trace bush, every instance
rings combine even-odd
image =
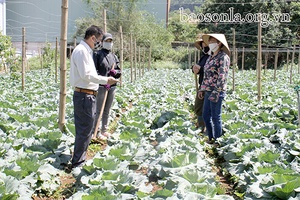
[[[6,68],[11,70],[12,71],[17,71],[17,70],[19,63],[20,65],[19,60],[15,55],[16,50],[12,46],[11,37],[4,35],[1,34],[1,31],[0,34],[0,71]]]

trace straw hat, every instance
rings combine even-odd
[[[224,34],[206,34],[202,36],[203,41],[207,44],[209,44],[208,39],[209,41],[209,37],[213,37],[223,44],[223,47],[220,49],[223,50],[229,57],[230,55],[230,51],[226,38]]]
[[[202,49],[201,42],[203,42],[202,35],[203,34],[198,34],[196,40],[196,42],[194,44],[195,47],[200,50]]]

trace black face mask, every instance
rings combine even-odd
[[[205,47],[204,47],[202,51],[203,51],[203,53],[207,54],[209,51],[209,47],[207,46]]]

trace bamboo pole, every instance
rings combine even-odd
[[[141,61],[140,50],[140,46],[138,46],[138,61],[139,75],[139,79],[141,76]]]
[[[132,39],[133,41],[132,34],[131,32],[130,34],[130,66],[131,78],[131,82],[133,82],[133,48],[132,41],[133,43]]]
[[[236,67],[237,65],[236,69],[238,69],[238,48],[235,48],[236,52],[235,51],[236,59],[235,57],[236,61]]]
[[[287,53],[286,64],[286,69],[288,72],[289,68],[289,49],[287,49]]]
[[[243,46],[242,51],[242,73],[244,69],[244,61],[245,53],[244,52],[245,48]]]
[[[234,28],[232,29],[233,33],[233,52],[232,50],[233,54],[232,56],[233,58],[233,62],[232,77],[232,90],[235,91],[235,76],[236,60],[236,47],[235,34],[235,30]]]
[[[41,71],[43,72],[43,60],[42,51],[40,47],[38,50],[39,54],[40,62]]]
[[[262,38],[261,21],[261,17],[259,14],[258,31],[258,46],[257,63],[257,78],[258,76],[257,81],[258,81],[257,83],[258,97],[258,101],[260,101],[262,96],[261,87],[262,84],[261,83],[262,78],[261,77],[261,73],[262,57],[262,51],[261,46],[262,42]]]
[[[149,54],[148,63],[148,71],[150,71],[151,65],[151,53],[152,49],[150,48],[152,48],[150,44],[149,50]]]
[[[300,127],[300,97],[299,90],[295,91],[297,92],[297,96],[298,108],[298,127]]]
[[[194,73],[195,83],[196,93],[197,93],[199,88],[198,87],[198,78],[196,73]],[[197,50],[195,50],[194,55],[194,65],[197,64]]]
[[[123,59],[124,53],[123,55],[124,51],[123,53],[124,49],[123,38],[122,26],[120,26],[120,47],[121,45],[120,52],[120,68],[122,73],[123,67]],[[122,75],[120,78],[120,87],[122,87]]]
[[[300,75],[300,49],[299,47],[298,60],[298,72]]]
[[[25,38],[26,30],[24,26],[22,29],[22,90],[24,93],[25,87],[25,69],[26,55],[25,40]]]
[[[58,69],[57,71],[58,67],[58,57],[57,59],[58,55],[58,38],[56,37],[55,52],[55,83],[57,83],[58,79]]]
[[[74,43],[73,41],[74,50],[77,45],[77,41],[75,36],[74,39]]]
[[[277,48],[275,56],[275,60],[274,71],[274,82],[276,79],[277,68],[278,62],[278,55],[279,51],[278,48]]]
[[[66,96],[66,68],[67,70],[66,64],[66,60],[67,54],[66,56],[67,40],[67,34],[68,14],[68,0],[62,0],[61,13],[62,11],[61,20],[61,28],[60,49],[60,94],[59,115],[59,127],[62,132],[64,131],[65,127],[65,116]]]
[[[142,60],[143,64],[142,76],[144,76],[145,70],[146,54],[146,50],[144,47],[143,54],[143,62]]]
[[[292,84],[293,70],[294,61],[295,53],[295,44],[293,47],[292,58],[290,70],[290,84]]]
[[[264,70],[264,74],[266,74],[267,67],[268,63],[268,52],[265,52],[265,63]]]
[[[137,77],[137,50],[136,37],[134,40],[134,81],[136,81]]]
[[[296,49],[294,48],[296,48],[294,44],[293,46],[292,59],[291,64],[294,65],[295,53]]]
[[[190,67],[192,65],[191,60],[191,54],[190,47],[188,44],[188,66]]]
[[[107,26],[106,13],[106,9],[104,9],[103,12],[103,21],[104,31],[106,34],[107,30]]]

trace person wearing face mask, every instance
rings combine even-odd
[[[199,87],[197,88],[201,88],[202,80],[203,82],[204,70],[204,66],[208,57],[209,57],[208,52],[209,54],[209,49],[208,45],[204,42],[201,35],[198,35],[198,37],[195,43],[194,44],[197,49],[202,50],[202,53],[200,59],[197,64],[193,65],[192,68],[192,72],[199,75]],[[201,131],[202,133],[205,132],[205,123],[204,123],[202,114],[203,108],[204,99],[199,99],[198,95],[196,94],[194,106],[194,111],[197,117],[197,123],[196,127],[201,127]]]
[[[227,87],[227,79],[229,70],[230,62],[230,50],[227,43],[226,38],[224,34],[206,34],[202,36],[203,41],[208,44],[212,55],[208,58],[204,67],[204,76],[203,80],[198,96],[202,100],[204,97],[203,117],[206,127],[206,131],[209,139],[208,142],[210,145],[216,143],[217,138],[221,137],[222,133],[222,121],[221,119],[222,103],[226,93]]]
[[[96,70],[99,75],[109,77],[113,77],[117,79],[121,77],[121,70],[119,66],[119,61],[116,55],[111,51],[113,47],[113,36],[109,33],[105,33],[102,40],[102,49],[94,52],[93,57],[95,65]],[[101,120],[101,126],[100,130],[96,136],[101,140],[106,140],[111,134],[107,132],[107,128],[110,110],[113,102],[116,90],[116,84],[110,84],[112,85],[104,84],[100,84],[99,86],[97,98],[96,119],[100,118],[99,117],[103,102],[105,104]],[[96,120],[92,130],[95,131],[96,127]],[[106,101],[104,102],[105,97]]]
[[[71,168],[74,176],[78,176],[85,161],[88,147],[92,137],[92,128],[95,120],[96,102],[96,97],[98,92],[99,84],[107,84],[111,85],[115,84],[119,81],[112,77],[98,75],[95,66],[93,59],[93,49],[95,48],[95,44],[103,38],[103,30],[97,26],[92,25],[86,30],[84,38],[76,47],[71,55],[70,66],[70,84],[74,89],[73,97],[74,111],[74,120],[76,133],[75,138],[74,149]]]

